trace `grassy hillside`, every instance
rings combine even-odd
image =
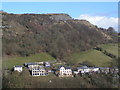
[[[93,25],[89,22],[85,20],[79,20],[73,19],[69,20],[70,16],[65,14],[50,15],[40,14],[20,14],[22,15],[14,14],[9,14],[3,13],[2,23],[3,27],[2,30],[3,34],[2,38],[3,42],[2,41],[3,47],[2,49],[3,55],[8,55],[10,56],[15,55],[28,56],[32,54],[43,52],[46,52],[50,54],[54,57],[57,58],[62,59],[72,53],[74,53],[84,51],[92,48],[96,46],[97,45],[106,43],[117,42],[117,33],[112,33],[114,32],[110,30],[114,30],[113,28],[105,29],[96,27],[98,26]],[[62,21],[61,19],[62,17]]]
[[[75,53],[73,54],[69,57],[65,58],[66,62],[74,64],[82,63],[87,61],[91,63],[96,66],[109,66],[111,61],[112,62],[113,62],[112,58],[111,58],[108,56],[107,56],[101,52],[100,51],[91,49],[91,50],[86,51],[81,53]],[[3,60],[3,67],[9,68],[10,69],[15,65],[22,65],[26,62],[42,61],[47,61],[56,59],[52,57],[48,54],[46,53],[45,53],[39,53],[41,54],[37,54],[26,57],[10,57],[12,58],[4,57]],[[118,56],[118,49],[117,44],[105,44],[103,45],[99,45],[99,47],[101,47],[108,52]]]
[[[105,55],[101,52],[96,50],[91,49],[91,50],[86,51],[81,53],[76,53],[72,55],[68,58],[67,58],[69,63],[78,64],[76,63],[81,63],[85,61],[87,61],[95,65],[96,66],[109,66],[109,65],[112,60],[113,59]]]
[[[46,53],[39,53],[41,54],[37,54],[26,57],[13,57],[9,58],[7,57],[3,57],[3,67],[11,69],[14,65],[22,65],[26,62],[32,62],[43,61],[47,61],[56,60],[48,54]]]
[[[118,57],[118,44],[102,44],[104,45],[100,45],[98,46],[102,48],[102,49],[107,51],[107,52],[112,54]]]

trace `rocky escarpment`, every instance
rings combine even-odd
[[[57,21],[61,20],[65,21],[68,20],[72,20],[72,18],[67,14],[46,14],[49,15],[50,18],[56,20]]]

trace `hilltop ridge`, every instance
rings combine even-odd
[[[98,28],[98,27],[85,20],[78,20],[74,19],[70,16],[67,14],[21,14],[14,14],[2,13],[2,17],[3,35],[3,55],[17,55],[28,56],[31,54],[39,53],[43,52],[47,52],[56,58],[62,59],[66,56],[70,55],[71,53],[84,51],[94,47],[99,44],[115,42],[117,42],[117,33],[112,31],[114,31],[114,29],[112,28],[106,29],[102,28]]]

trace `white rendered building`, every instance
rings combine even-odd
[[[14,66],[14,71],[22,72],[23,70],[22,66]]]
[[[91,67],[90,70],[91,68],[91,72],[99,72],[100,69],[97,67]]]
[[[77,68],[78,72],[84,74],[84,73],[97,72],[99,71],[99,68],[97,67],[93,67],[81,66],[83,67],[79,67]]]
[[[62,67],[59,68],[59,75],[57,76],[62,77],[73,77],[72,71],[71,68],[62,66]]]
[[[30,71],[31,70],[35,68],[38,68],[40,66],[36,63],[28,63],[27,65]]]
[[[91,69],[86,66],[81,66],[83,67],[78,67],[77,69],[79,73],[87,73],[91,71]]]
[[[45,67],[50,67],[50,63],[49,62],[45,62]]]
[[[32,76],[44,76],[48,75],[48,71],[47,73],[45,69],[43,66],[38,66],[40,67],[34,68],[31,70],[32,74]]]

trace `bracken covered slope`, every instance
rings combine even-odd
[[[43,52],[47,52],[56,58],[62,59],[63,58],[66,56],[70,55],[71,53],[84,51],[94,47],[99,44],[106,43],[117,42],[117,34],[113,29],[111,26],[109,29],[98,28],[98,27],[93,25],[87,21],[85,20],[77,20],[70,17],[69,15],[61,13],[62,14],[13,14],[3,13],[2,11],[2,18],[3,42],[3,55],[17,55],[28,56],[31,54],[33,54]]]

